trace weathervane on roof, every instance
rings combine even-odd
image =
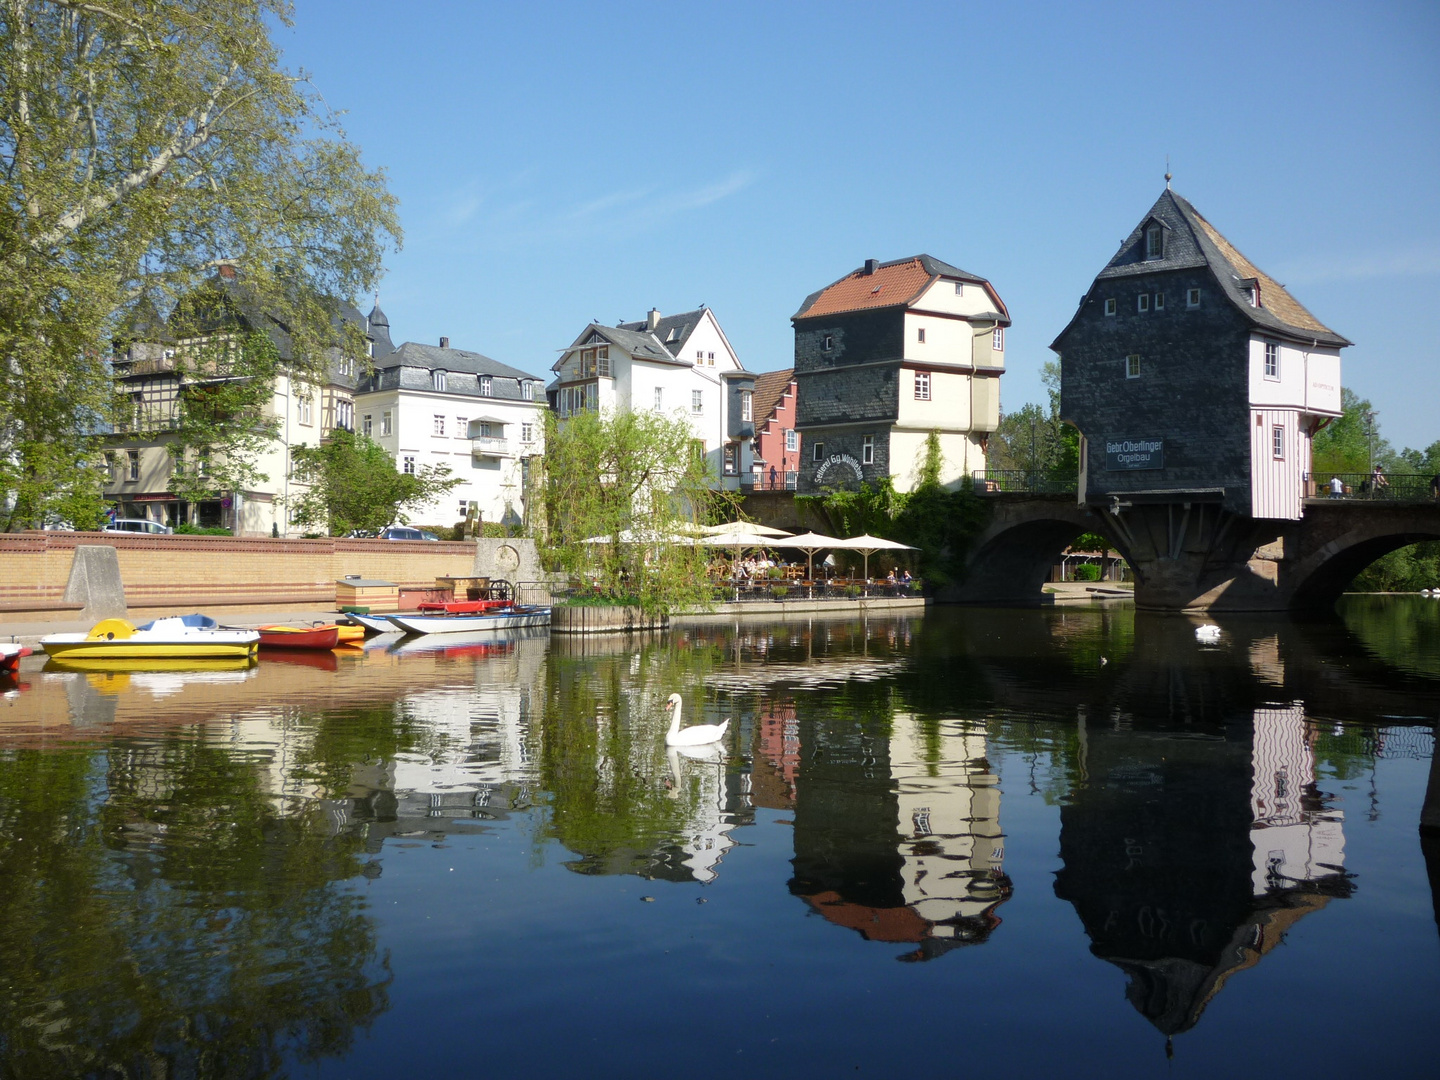
[[[1170,163],[1168,153],[1166,156],[1166,170],[1164,178],[1165,178],[1167,191],[1171,188],[1172,174],[1170,168]]]

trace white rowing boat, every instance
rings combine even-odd
[[[412,634],[441,634],[498,631],[527,627],[544,627],[550,625],[551,609],[547,606],[531,606],[527,605],[474,614],[416,615],[392,615],[387,617],[391,626]]]

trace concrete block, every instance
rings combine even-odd
[[[75,548],[69,577],[64,595],[64,602],[84,604],[79,618],[89,620],[126,616],[128,609],[116,548],[108,545],[80,544]]]
[[[476,538],[476,549],[472,574],[508,582],[513,586],[519,582],[536,582],[545,580],[546,576],[541,565],[535,540],[528,538]]]

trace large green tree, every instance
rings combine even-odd
[[[52,494],[86,478],[98,490],[97,438],[118,415],[106,361],[113,338],[137,303],[166,313],[226,263],[240,266],[249,296],[285,329],[288,365],[314,379],[339,336],[326,297],[358,295],[374,287],[385,249],[400,237],[394,202],[379,171],[369,170],[303,74],[282,70],[269,28],[290,22],[286,0],[0,0],[0,169],[7,179],[0,207],[0,485],[0,528],[32,526],[54,510]]]
[[[310,487],[291,501],[292,522],[304,527],[327,528],[332,535],[346,535],[353,531],[376,532],[395,522],[406,520],[404,511],[422,507],[463,483],[463,478],[451,477],[448,466],[421,466],[414,474],[397,471],[394,460],[383,448],[365,436],[342,430],[333,431],[320,445],[293,448],[294,480]]]
[[[547,413],[544,492],[549,560],[576,580],[588,582],[603,598],[636,603],[648,611],[667,612],[710,600],[705,571],[708,550],[685,541],[696,536],[698,525],[718,516],[727,517],[722,508],[733,499],[712,488],[713,476],[686,420],[651,412],[583,412],[562,421]]]

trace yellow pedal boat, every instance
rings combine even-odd
[[[87,633],[67,633],[50,635],[40,639],[40,645],[49,656],[66,660],[132,660],[145,658],[192,659],[247,658],[257,655],[260,636],[255,630],[223,629],[187,625],[180,617],[157,619],[145,629],[138,629],[126,620],[117,618],[101,620]]]

